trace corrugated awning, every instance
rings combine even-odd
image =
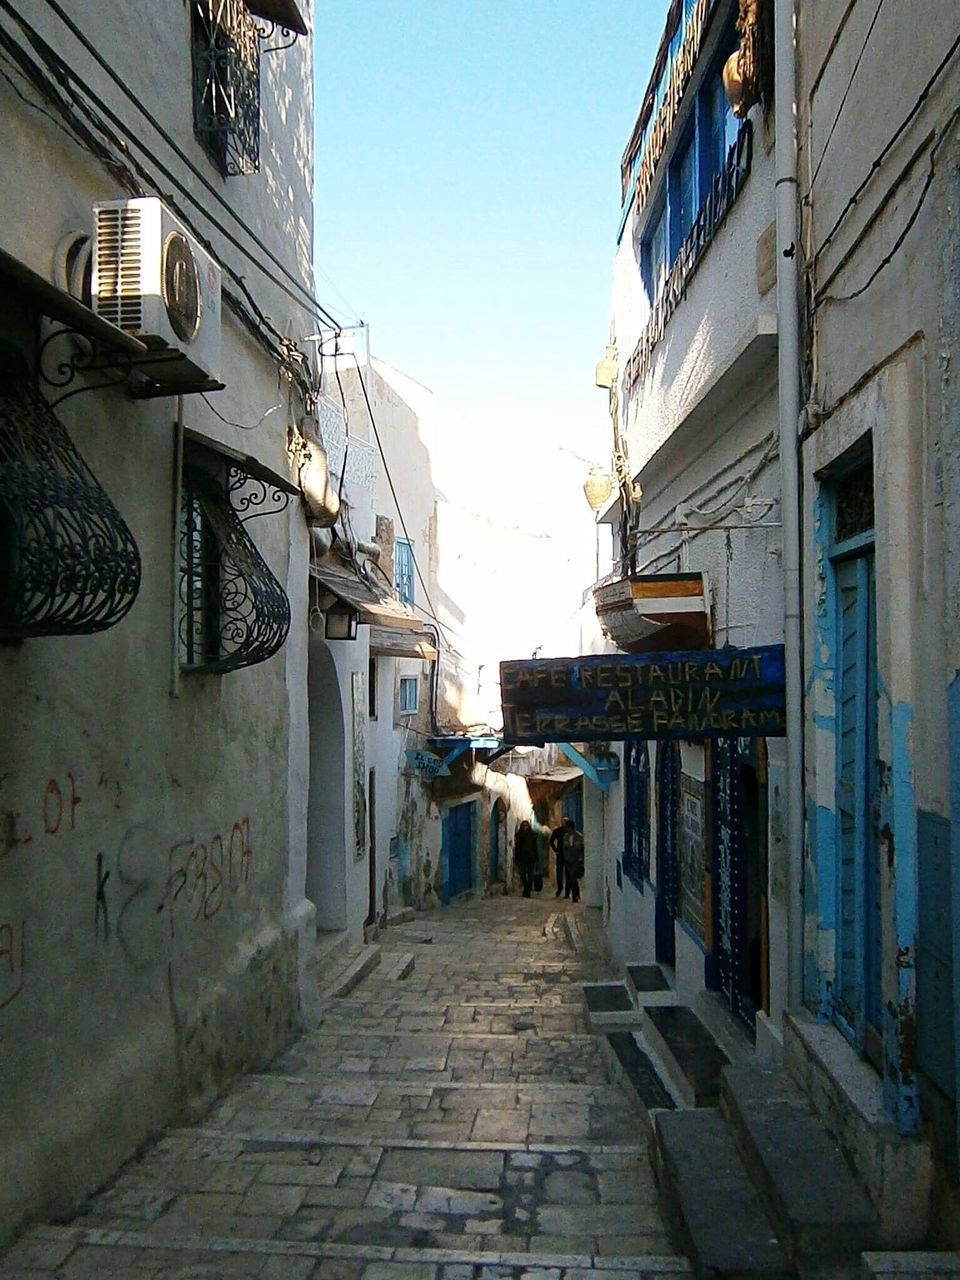
[[[548,783],[564,784],[574,782],[582,778],[584,774],[580,768],[572,766],[557,766],[544,772],[526,776],[525,781],[529,784],[541,782]]]
[[[344,561],[327,558],[311,565],[311,575],[331,592],[358,612],[362,623],[385,629],[407,631],[422,631],[422,622],[408,607],[353,569]]]
[[[263,18],[276,24],[279,28],[302,35],[308,35],[308,29],[295,0],[247,0],[247,8],[252,15]]]
[[[706,577],[702,573],[640,574],[599,585],[593,592],[599,621],[605,636],[620,648],[630,653],[706,648],[710,642],[709,592]]]
[[[418,633],[406,630],[400,631],[383,626],[372,626],[370,630],[370,652],[376,655],[418,659],[434,661],[438,658],[438,651],[429,632],[423,631]]]

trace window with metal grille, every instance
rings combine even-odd
[[[191,0],[194,131],[200,143],[224,177],[247,175],[259,172],[260,121],[260,45],[256,26],[244,0]]]
[[[625,799],[624,808],[624,850],[622,864],[623,871],[641,891],[650,871],[650,822],[649,799],[650,774],[648,749],[645,741],[628,740],[625,747],[624,772]]]
[[[398,598],[405,603],[412,606],[415,600],[414,574],[415,570],[413,548],[409,541],[402,539],[396,539],[394,553],[395,575],[395,587]]]
[[[415,676],[401,676],[399,683],[399,711],[401,715],[415,714],[419,708],[419,678]]]
[[[263,662],[282,647],[290,626],[289,600],[247,532],[230,498],[248,483],[249,477],[203,449],[192,449],[183,469],[180,536],[179,633],[181,664],[188,671],[224,672]]]

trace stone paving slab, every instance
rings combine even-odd
[[[573,927],[579,950],[571,951],[564,912],[546,905],[507,898],[463,905],[385,931],[378,939],[382,968],[343,997],[321,1003],[324,1020],[265,1071],[237,1080],[197,1127],[172,1130],[88,1204],[71,1227],[38,1229],[0,1261],[0,1278],[28,1275],[70,1280],[124,1275],[135,1280],[193,1280],[216,1276],[263,1280],[574,1280],[688,1275],[687,1262],[673,1255],[659,1208],[639,1102],[609,1078],[604,1051],[589,1026],[583,984],[611,981],[613,970],[593,939],[581,907]],[[381,975],[404,969],[411,954],[416,968],[387,989]]]

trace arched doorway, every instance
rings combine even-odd
[[[306,895],[316,906],[317,929],[342,929],[346,927],[346,872],[344,815],[346,807],[345,756],[345,723],[339,680],[332,655],[322,637],[312,634],[309,640],[308,695],[310,766],[308,790]]]
[[[658,814],[657,837],[657,874],[655,908],[655,953],[657,961],[671,966],[675,964],[675,936],[674,925],[677,913],[679,870],[678,854],[681,757],[678,742],[660,741],[657,754],[657,800]]]

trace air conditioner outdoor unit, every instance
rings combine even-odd
[[[151,354],[136,361],[136,370],[172,394],[208,389],[219,381],[221,358],[221,269],[159,198],[150,197],[97,203],[94,207],[92,297],[94,312],[146,344]]]

